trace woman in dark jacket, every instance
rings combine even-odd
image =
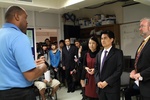
[[[88,100],[98,100],[98,96],[96,92],[96,85],[94,77],[94,71],[95,59],[96,55],[99,51],[100,47],[98,40],[96,37],[91,37],[88,42],[88,46],[89,50],[88,51],[85,55],[83,63],[83,67],[82,80],[86,80],[85,83],[85,95],[87,99],[88,97]],[[84,82],[81,83],[83,83],[82,85],[83,87]]]

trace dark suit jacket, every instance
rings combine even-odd
[[[149,95],[150,91],[150,39],[149,39],[141,52],[139,59],[137,63],[137,72],[140,73],[143,78],[143,81],[140,81],[140,92],[142,95],[143,96],[150,97],[150,93]]]
[[[109,52],[108,54],[102,70],[100,74],[101,59],[101,55],[103,50],[102,51],[101,49],[97,55],[96,59],[95,72],[94,77],[95,75],[96,86],[98,82],[103,81],[105,81],[109,84],[103,89],[98,88],[98,89],[97,93],[98,92],[102,91],[110,93],[115,93],[120,92],[120,77],[122,73],[123,65],[123,52],[120,50],[113,47],[112,47]]]
[[[71,45],[69,51],[68,51],[66,47],[67,46],[63,47],[62,52],[62,66],[65,66],[66,69],[73,70],[75,67],[75,63],[74,58],[75,54],[77,57],[78,52],[77,54],[77,48],[75,46]]]

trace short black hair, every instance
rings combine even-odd
[[[8,22],[11,20],[12,20],[13,17],[15,13],[22,14],[24,12],[23,8],[22,8],[18,6],[10,6],[7,10],[5,14],[5,21]]]
[[[50,39],[46,38],[45,41],[46,43],[47,39],[50,43]]]
[[[73,43],[77,42],[81,43],[82,42],[78,39],[77,39],[73,41],[75,42]]]
[[[41,44],[42,48],[44,46],[49,46],[44,42],[42,42]]]
[[[87,51],[88,49],[88,41],[85,41],[81,43],[82,47],[82,51]]]
[[[115,36],[113,32],[109,30],[106,30],[102,31],[100,36],[101,38],[102,34],[107,34],[110,39],[112,38],[115,39]]]
[[[57,45],[57,41],[55,41],[50,44],[52,45]]]
[[[68,37],[66,38],[65,39],[65,40],[68,39],[70,40],[70,38]]]
[[[64,40],[60,40],[59,43],[60,45],[60,43],[64,43],[65,45]]]

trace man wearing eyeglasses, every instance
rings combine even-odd
[[[138,47],[135,58],[135,62],[134,67],[135,69],[131,71],[130,76],[133,79],[135,79],[135,83],[139,86],[142,99],[143,100],[150,100],[150,94],[149,96],[150,90],[150,18],[143,18],[142,20],[141,18],[140,25],[140,29],[139,27],[140,34],[144,39],[140,46]]]

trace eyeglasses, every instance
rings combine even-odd
[[[148,26],[146,25],[143,25],[139,26],[139,28],[143,28]]]

